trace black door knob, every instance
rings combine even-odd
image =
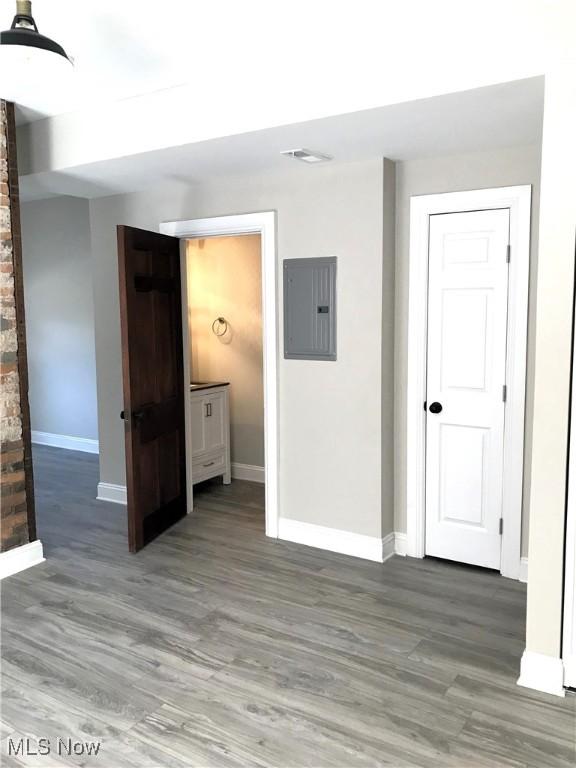
[[[429,411],[434,414],[437,414],[441,412],[443,408],[441,404],[442,403],[436,402],[432,402],[429,407]]]

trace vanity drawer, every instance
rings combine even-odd
[[[224,450],[213,452],[199,456],[194,457],[192,463],[192,477],[194,483],[216,476],[225,474],[226,470],[226,454]]]

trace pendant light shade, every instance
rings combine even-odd
[[[33,17],[30,0],[16,0],[16,12],[10,29],[0,32],[0,98],[19,103],[22,97],[29,101],[30,93],[36,91],[41,92],[46,88],[58,88],[63,78],[67,78],[68,74],[72,69],[72,64],[63,47],[53,40],[39,33],[38,29]]]

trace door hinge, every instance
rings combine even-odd
[[[509,263],[510,263],[511,259],[511,246],[509,243],[507,246],[506,258],[506,262]]]
[[[505,403],[507,400],[507,386],[505,383],[502,388],[502,401]]]
[[[500,518],[499,523],[499,534],[502,535],[503,533],[503,518]]]

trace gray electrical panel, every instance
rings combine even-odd
[[[332,361],[336,359],[336,257],[292,259],[283,261],[284,269],[284,355],[285,359],[325,360]]]

